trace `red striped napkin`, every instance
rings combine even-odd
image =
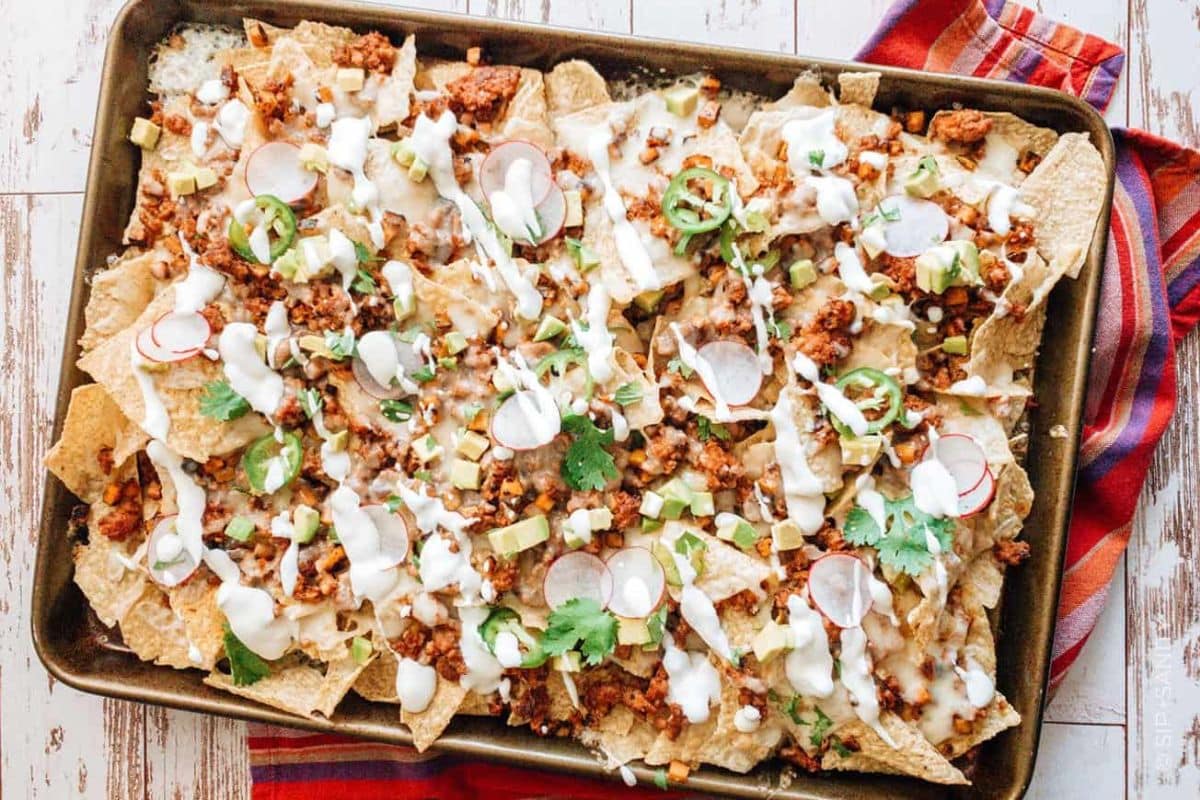
[[[1099,616],[1115,568],[1129,538],[1131,518],[1155,448],[1175,408],[1175,345],[1200,319],[1200,153],[1140,131],[1116,129],[1117,181],[1088,400],[1077,490],[1053,657],[1052,679],[1056,685],[1077,656]],[[898,0],[857,57],[862,61],[1037,84],[1077,95],[1101,110],[1109,103],[1124,61],[1124,53],[1115,45],[1002,0]],[[611,782],[575,778],[432,753],[417,755],[413,749],[254,725],[248,738],[255,800],[429,798],[439,800],[514,800],[538,797],[605,798],[615,790]],[[665,796],[656,790],[622,789],[621,797]]]

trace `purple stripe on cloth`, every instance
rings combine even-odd
[[[1006,79],[1021,83],[1028,83],[1030,78],[1046,58],[1040,50],[1030,46],[1024,39],[1020,39],[1016,41],[1019,49],[1019,55],[1008,64],[1009,73]]]
[[[1117,85],[1126,57],[1124,51],[1102,61],[1097,64],[1098,69],[1091,72],[1090,85],[1084,96],[1085,101],[1102,112],[1108,106]]]
[[[415,780],[432,778],[460,761],[454,757],[444,756],[416,762],[388,760],[350,761],[312,761],[255,765],[251,767],[252,780],[256,783],[267,782],[297,782],[339,780]]]
[[[1113,469],[1142,443],[1164,373],[1172,342],[1169,316],[1161,273],[1156,222],[1153,211],[1153,196],[1141,164],[1132,157],[1131,148],[1118,146],[1116,172],[1119,188],[1129,197],[1129,205],[1136,214],[1137,230],[1126,230],[1127,235],[1142,236],[1142,252],[1146,264],[1134,265],[1138,273],[1146,275],[1147,307],[1141,311],[1149,313],[1151,328],[1134,394],[1131,400],[1131,411],[1123,429],[1108,447],[1091,462],[1079,469],[1080,481],[1097,481]],[[1120,139],[1121,129],[1114,129],[1114,137]]]

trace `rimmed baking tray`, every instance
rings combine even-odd
[[[497,61],[546,69],[567,58],[586,58],[608,77],[623,78],[634,72],[687,74],[704,68],[716,71],[726,86],[778,97],[802,70],[815,70],[828,82],[841,72],[871,70],[883,73],[875,106],[938,109],[957,103],[985,109],[1006,110],[1054,130],[1087,132],[1108,166],[1109,178],[1101,219],[1079,279],[1061,281],[1051,295],[1044,341],[1055,343],[1041,354],[1036,372],[1037,406],[1031,413],[1027,467],[1036,495],[1025,533],[1033,557],[1008,574],[998,624],[998,686],[1025,721],[982,746],[972,770],[973,788],[948,789],[906,778],[860,774],[797,775],[781,789],[779,761],[766,762],[746,776],[708,767],[693,772],[686,787],[693,791],[742,797],[847,798],[1021,797],[1030,780],[1037,751],[1081,427],[1091,341],[1108,230],[1115,149],[1101,116],[1080,100],[1054,91],[1007,83],[700,44],[687,44],[370,5],[342,0],[131,0],[119,15],[110,34],[103,71],[59,385],[54,434],[59,435],[71,389],[89,380],[75,367],[90,274],[120,247],[121,234],[135,200],[138,154],[125,138],[133,118],[146,110],[148,58],[154,45],[181,21],[238,25],[245,15],[288,27],[306,19],[381,31],[397,39],[415,31],[421,54],[460,58],[469,46],[482,45]],[[406,744],[412,741],[393,706],[368,703],[350,693],[331,720],[298,718],[204,686],[199,671],[178,671],[145,663],[112,644],[73,582],[68,517],[77,501],[53,475],[46,480],[32,602],[32,635],[38,656],[57,679],[82,691],[219,715]],[[457,718],[438,743],[440,750],[592,776],[607,774],[592,754],[570,741],[539,738],[490,718]],[[633,767],[643,783],[653,778],[651,768]],[[1048,436],[1054,425],[1066,426],[1066,438]]]

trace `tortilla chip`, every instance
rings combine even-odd
[[[216,598],[218,588],[201,579],[192,579],[179,586],[167,590],[168,601],[172,609],[183,621],[187,638],[200,654],[200,660],[191,662],[191,666],[211,670],[223,653],[225,616],[218,606]]]
[[[72,391],[60,438],[45,456],[44,464],[74,494],[85,502],[92,503],[99,499],[107,486],[115,480],[115,476],[104,471],[99,459],[101,450],[110,449],[112,463],[119,467],[144,446],[149,437],[121,413],[121,409],[111,398],[103,386],[95,383],[77,387]]]
[[[1100,154],[1084,133],[1068,133],[1063,135],[1020,187],[1019,198],[1034,208],[1036,247],[1047,262],[1059,264],[1066,275],[1076,279],[1083,264],[1095,230],[1106,195],[1107,174]]]
[[[858,719],[837,728],[837,735],[843,740],[853,738],[861,748],[847,756],[840,756],[833,748],[824,754],[821,765],[824,770],[882,772],[908,775],[939,784],[954,785],[969,785],[965,776],[934,748],[917,729],[908,725],[892,712],[882,712],[879,722],[896,744],[895,748],[883,741],[873,729]]]
[[[772,575],[771,567],[760,559],[750,555],[706,532],[695,529],[689,531],[702,539],[708,545],[704,552],[704,571],[695,581],[695,586],[704,592],[714,603],[748,589],[761,596],[762,592],[761,584]]]
[[[208,382],[222,378],[222,366],[203,357],[197,357],[170,365],[163,373],[150,373],[172,422],[166,443],[175,452],[202,463],[210,456],[233,451],[270,432],[270,428],[258,414],[249,414],[233,422],[225,423],[203,416],[199,409],[201,390]],[[79,359],[79,367],[90,374],[107,392],[128,419],[138,421],[145,417],[145,409],[142,394],[134,374],[131,358],[132,348],[137,333],[174,305],[174,290],[161,293],[145,310],[134,324]]]
[[[853,340],[851,352],[838,368],[840,373],[844,374],[859,367],[868,366],[886,372],[891,369],[900,369],[897,380],[904,385],[906,375],[916,376],[917,347],[912,338],[912,331],[902,326],[872,321],[866,321],[860,335]]]
[[[614,350],[613,360],[616,366],[613,379],[609,383],[614,389],[631,383],[641,388],[641,399],[621,409],[630,428],[637,430],[662,422],[664,414],[659,398],[658,388],[650,375],[638,365],[631,354],[620,348]]]
[[[486,338],[500,321],[500,314],[495,308],[496,294],[487,289],[486,285],[471,278],[471,260],[462,260],[453,264],[435,268],[434,278],[427,278],[416,269],[412,270],[414,294],[417,302],[417,316],[423,320],[435,320],[440,314],[449,318],[455,329],[469,338]],[[521,259],[515,259],[514,264],[522,271],[528,268],[528,263]]]
[[[154,298],[158,283],[152,272],[153,264],[167,259],[167,255],[158,249],[144,252],[127,254],[108,267],[93,276],[87,304],[84,313],[86,329],[78,342],[84,351],[92,349],[130,325]]]
[[[1017,167],[1020,157],[1030,152],[1044,158],[1058,141],[1059,135],[1056,131],[1035,125],[1009,112],[984,112],[993,122],[992,129],[986,137],[987,146],[985,158],[978,162],[977,170],[987,174],[994,174],[998,180],[1017,186],[1025,180],[1026,174]]]
[[[611,101],[606,81],[588,61],[572,60],[558,64],[545,75],[545,88],[550,116],[556,117],[575,112],[591,106],[605,104]]]
[[[75,566],[74,579],[98,617],[106,626],[113,627],[141,597],[149,578],[141,569],[129,569],[125,562],[133,560],[134,551],[125,543],[112,541],[99,532],[94,523],[106,513],[106,507],[101,503],[95,503],[89,511],[89,541],[74,548],[73,557]]]
[[[1023,468],[1015,463],[1008,463],[996,475],[995,497],[983,513],[958,522],[958,539],[968,555],[973,556],[991,548],[998,541],[1015,538],[1021,531],[1024,519],[1031,509],[1034,495],[1027,474]]]
[[[486,138],[498,141],[513,139],[523,139],[547,148],[552,146],[554,142],[547,111],[546,90],[542,73],[537,70],[522,68],[516,92],[506,107],[503,115],[494,126],[495,134]]]
[[[633,760],[643,758],[655,744],[659,736],[658,730],[622,705],[617,705],[604,718],[580,731],[579,738],[582,744],[599,750],[605,758],[607,768],[614,769]]]
[[[390,649],[379,653],[377,658],[371,661],[359,675],[352,687],[354,691],[368,701],[398,704],[399,698],[396,689],[396,677],[398,670],[398,659]]]
[[[839,91],[839,102],[844,105],[849,104],[855,104],[870,108],[873,104],[878,88],[881,75],[877,72],[843,72],[838,75]]]
[[[822,492],[829,494],[836,492],[843,487],[843,473],[840,447],[835,441],[821,446],[809,432],[815,430],[819,419],[821,406],[815,395],[804,392],[795,384],[785,387],[782,391],[791,395],[794,421],[800,434],[801,444],[805,451],[809,467],[813,474],[821,483]]]
[[[462,703],[456,712],[461,715],[476,716],[493,716],[492,706],[494,695],[483,695],[469,690]]]
[[[968,586],[983,607],[991,609],[996,607],[1000,599],[1004,575],[1004,571],[993,552],[987,551],[977,556],[968,563],[967,568],[961,580],[964,587]]]
[[[1005,730],[1020,724],[1021,716],[1001,694],[997,693],[991,704],[987,707],[984,716],[975,720],[973,730],[967,734],[955,736],[938,745],[947,758],[956,758],[982,743],[989,740]]]
[[[1011,463],[1015,460],[1008,443],[1008,435],[999,421],[985,410],[978,410],[973,403],[964,398],[944,395],[938,395],[935,403],[936,411],[942,421],[938,431],[942,434],[958,433],[970,436],[980,445],[989,464],[995,466]]]
[[[762,108],[767,111],[784,110],[805,106],[826,107],[832,104],[829,93],[821,83],[818,74],[811,72],[806,72],[797,76],[792,86],[784,96],[771,103],[764,104]]]
[[[140,659],[179,669],[184,669],[196,666],[189,657],[189,645],[185,623],[171,607],[167,594],[156,585],[147,581],[140,596],[120,619],[120,632],[125,643]]]
[[[218,671],[210,672],[204,679],[205,684],[299,716],[312,718],[318,715],[327,718],[332,717],[337,706],[365,667],[357,663],[347,654],[344,658],[328,663],[324,672],[293,657],[272,663],[269,675],[250,685],[237,686],[231,676]]]
[[[397,125],[405,120],[409,115],[417,65],[417,55],[414,35],[410,34],[396,53],[396,59],[391,72],[382,82],[371,110],[371,115],[377,129],[382,129]]]
[[[439,676],[436,690],[428,707],[420,713],[413,713],[405,710],[401,710],[401,720],[411,731],[413,738],[413,746],[420,752],[425,751],[441,734],[449,724],[469,691],[456,681],[449,681]]]

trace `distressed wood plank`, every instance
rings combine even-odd
[[[36,545],[42,478],[40,455],[49,444],[63,325],[81,200],[77,195],[38,197],[20,195],[0,197],[0,251],[3,255],[5,288],[0,305],[0,436],[6,489],[0,497],[0,554],[4,576],[0,583],[0,637],[8,645],[0,650],[0,791],[7,786],[12,795],[33,798],[101,798],[142,796],[142,709],[137,705],[83,695],[56,682],[45,673],[29,645],[29,602]]]
[[[1135,526],[1128,564],[1129,626],[1129,733],[1128,792],[1131,797],[1194,797],[1200,794],[1200,578],[1195,567],[1200,555],[1200,500],[1196,490],[1200,476],[1200,458],[1195,423],[1200,410],[1200,341],[1194,333],[1186,338],[1176,356],[1179,404],[1170,429],[1156,453]],[[1195,113],[1200,94],[1196,79],[1195,54],[1200,43],[1200,5],[1194,0],[1167,3],[1132,0],[1130,21],[1129,82],[1130,123],[1194,146],[1200,146],[1200,132]]]
[[[552,2],[548,0],[470,0],[470,13],[482,16],[614,32],[626,33],[631,30],[630,10],[632,4],[627,0],[590,0],[586,2]]]
[[[839,0],[835,2],[815,2],[801,0],[797,4],[796,39],[796,52],[802,55],[827,58],[850,59],[872,32],[893,0]]]
[[[785,52],[795,52],[795,3],[790,0],[698,0],[686,4],[665,4],[649,0],[634,0],[633,5],[632,31],[639,35],[707,42],[715,44]]]
[[[245,742],[245,725],[237,721],[160,708],[146,708],[146,798],[171,798],[175,800],[240,800],[249,797],[250,789],[248,753]]]
[[[1068,725],[1049,723],[1043,727],[1041,744],[1035,773],[1026,797],[1030,800],[1114,800],[1124,796],[1121,787],[1124,777],[1124,756],[1125,746],[1124,727],[1115,726]]]

